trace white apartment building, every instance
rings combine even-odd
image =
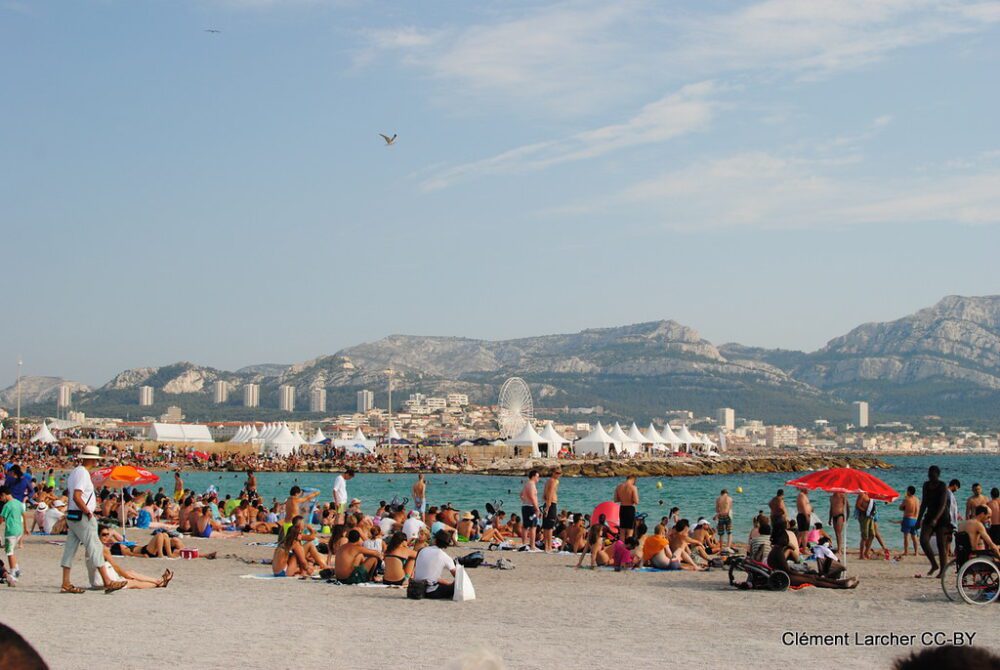
[[[869,406],[867,402],[863,401],[855,401],[852,405],[852,420],[855,427],[860,428],[865,428],[869,426]]]
[[[259,407],[259,400],[260,388],[258,384],[247,384],[244,386],[243,399],[243,406],[247,408],[255,408]]]
[[[72,392],[71,387],[67,384],[63,384],[58,387],[58,392],[57,407],[60,409],[67,409],[71,407],[72,403]]]
[[[229,383],[223,380],[218,380],[213,384],[214,404],[224,404],[228,402],[229,394]]]
[[[139,390],[139,406],[152,406],[154,402],[154,389],[150,386],[142,386]]]
[[[431,412],[443,410],[447,407],[447,400],[443,397],[429,397],[425,399],[425,405],[429,408]]]
[[[469,403],[468,395],[460,393],[450,393],[446,395],[447,404],[450,406],[455,406],[462,407],[468,405]]]
[[[310,396],[310,412],[322,413],[326,411],[327,399],[327,391],[323,388],[316,388],[311,391]]]
[[[772,449],[776,449],[786,447],[798,447],[798,429],[793,426],[778,426],[768,425],[765,430],[765,443],[767,448]]]
[[[294,412],[295,404],[295,389],[293,385],[284,384],[279,386],[279,409],[288,412]]]
[[[365,389],[357,392],[357,404],[356,409],[358,413],[364,414],[374,409],[374,394],[372,391]]]
[[[731,408],[721,408],[717,410],[716,420],[719,427],[728,431],[734,430],[735,426],[735,411]]]

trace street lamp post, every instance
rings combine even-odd
[[[384,371],[387,376],[387,392],[388,427],[386,436],[386,440],[389,447],[391,447],[392,419],[392,406],[391,402],[392,386],[392,376],[394,372],[393,368],[389,368]]]
[[[19,356],[18,361],[18,366],[16,386],[16,425],[15,429],[16,433],[15,438],[16,444],[20,445],[20,430],[21,408],[21,373],[23,362]]]

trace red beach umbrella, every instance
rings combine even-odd
[[[871,498],[885,502],[892,502],[899,497],[899,493],[884,482],[876,477],[863,471],[850,468],[831,468],[810,473],[802,477],[786,482],[789,486],[829,492],[839,492],[847,494],[864,492]]]
[[[799,478],[785,482],[792,487],[850,494],[865,493],[873,499],[885,502],[891,502],[898,498],[899,494],[887,484],[878,478],[863,471],[850,468],[829,468],[829,469],[813,472]],[[846,565],[847,553],[847,532],[848,524],[844,523],[844,547],[839,547],[842,562]]]

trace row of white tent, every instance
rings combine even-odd
[[[259,432],[254,424],[242,425],[228,442],[235,444],[254,444],[263,447],[264,452],[279,456],[287,456],[308,445],[320,445],[328,440],[320,427],[309,441],[297,430],[292,430],[283,423],[266,424]],[[335,446],[356,453],[372,453],[376,442],[367,438],[359,428],[352,438],[330,440]]]
[[[691,452],[714,453],[715,444],[709,438],[694,436],[684,424],[676,434],[668,423],[660,434],[651,423],[644,433],[634,422],[626,433],[616,421],[609,434],[599,421],[595,428],[587,435],[572,443],[576,455],[594,454],[607,457],[610,453],[635,455],[647,448],[651,451],[672,452],[686,451]],[[572,442],[561,435],[554,429],[552,422],[548,422],[540,434],[529,421],[517,436],[505,442],[516,447],[526,446],[531,448],[531,457],[539,457],[543,452],[550,457],[555,456],[565,446]]]

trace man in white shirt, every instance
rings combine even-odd
[[[418,553],[412,577],[413,581],[427,581],[427,589],[424,597],[431,599],[449,599],[453,597],[455,587],[453,581],[441,580],[441,573],[447,569],[453,577],[457,570],[455,561],[443,550],[451,544],[450,535],[445,531],[439,531],[434,537],[434,545],[426,547]]]
[[[420,512],[416,511],[410,512],[410,516],[403,524],[402,531],[406,536],[409,541],[417,538],[421,530],[427,527],[420,517]]]
[[[61,592],[77,594],[85,591],[73,585],[70,580],[71,567],[77,550],[80,546],[84,547],[87,564],[98,570],[104,585],[105,593],[110,593],[126,587],[127,582],[122,580],[113,581],[110,577],[103,555],[103,546],[99,538],[97,518],[94,513],[96,506],[96,498],[93,484],[88,468],[101,459],[99,448],[93,445],[86,445],[79,456],[80,464],[68,475],[67,486],[69,498],[67,518],[67,538],[61,562],[62,570],[62,581]]]
[[[355,472],[352,468],[348,468],[343,474],[336,477],[333,488],[333,497],[334,509],[338,515],[344,514],[347,508],[348,503],[347,488],[346,481],[353,479]]]

